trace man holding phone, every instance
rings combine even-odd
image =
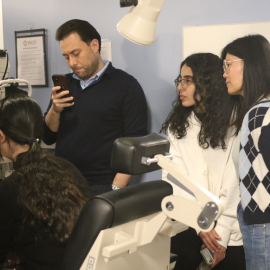
[[[70,20],[59,27],[56,33],[56,38],[59,42],[63,55],[74,73],[66,74],[68,90],[63,90],[62,86],[57,86],[52,89],[51,101],[45,114],[44,129],[44,143],[49,144],[56,143],[55,154],[74,163],[84,176],[91,187],[95,196],[111,190],[125,187],[129,183],[130,175],[112,172],[109,167],[112,148],[115,138],[124,137],[143,136],[147,134],[147,107],[145,98],[142,88],[135,78],[123,71],[114,68],[110,62],[103,62],[100,56],[101,39],[99,34],[93,26],[86,21],[80,20]]]

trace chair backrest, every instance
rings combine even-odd
[[[95,197],[88,202],[83,209],[75,225],[67,244],[64,257],[61,266],[61,270],[79,270],[100,232],[100,231],[120,225],[155,213],[161,211],[161,203],[164,197],[172,194],[172,188],[169,183],[159,180],[130,186],[119,190],[109,192]]]

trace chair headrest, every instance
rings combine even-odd
[[[155,163],[148,166],[141,163],[142,157],[154,158],[155,155],[160,154],[164,155],[169,152],[170,145],[169,141],[165,138],[155,133],[146,136],[140,137],[123,137],[118,139],[114,142],[111,159],[111,169],[116,172],[134,175],[154,171],[161,168]]]

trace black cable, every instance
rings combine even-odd
[[[7,59],[5,71],[3,76],[2,79],[3,81],[5,78],[8,67],[9,59],[7,50],[6,53]]]

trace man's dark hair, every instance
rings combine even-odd
[[[88,22],[83,20],[75,19],[66,22],[59,27],[56,32],[56,36],[55,37],[57,41],[61,41],[62,40],[68,36],[73,33],[77,33],[80,37],[82,41],[84,41],[88,45],[90,44],[92,40],[97,39],[99,43],[99,53],[101,49],[101,38],[99,34],[95,28]]]

